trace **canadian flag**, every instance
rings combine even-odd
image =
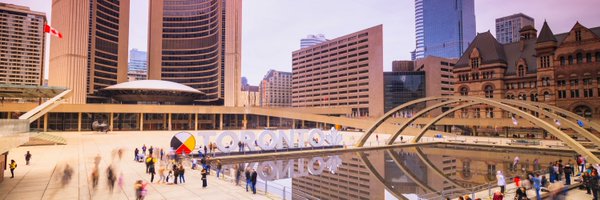
[[[58,31],[47,24],[46,25],[45,23],[44,32],[49,33],[52,35],[53,35],[59,38],[63,38],[63,35]]]

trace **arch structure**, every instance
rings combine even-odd
[[[486,98],[463,96],[445,96],[441,97],[430,97],[414,100],[401,105],[393,109],[382,116],[370,127],[355,145],[361,148],[376,129],[397,112],[420,103],[433,102],[442,102],[427,107],[422,110],[411,117],[397,128],[388,141],[388,145],[392,144],[401,133],[417,119],[422,117],[429,112],[442,107],[447,106],[452,108],[443,112],[434,118],[427,124],[423,126],[417,134],[410,142],[416,144],[426,132],[432,126],[440,120],[456,111],[473,106],[482,105],[506,111],[517,117],[521,118],[553,135],[579,154],[587,156],[593,163],[600,163],[600,159],[589,150],[573,139],[554,124],[539,117],[539,114],[551,118],[563,120],[564,127],[571,129],[596,144],[600,144],[600,139],[585,129],[576,124],[576,120],[585,120],[592,129],[599,130],[600,126],[587,120],[580,116],[560,108],[536,102],[529,102],[503,99],[499,100]],[[537,113],[536,115],[530,113],[532,112]]]

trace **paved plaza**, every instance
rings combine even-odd
[[[0,199],[14,200],[47,199],[135,199],[134,182],[138,180],[150,181],[150,176],[146,174],[144,164],[133,161],[133,149],[142,145],[167,148],[170,140],[174,132],[161,132],[143,133],[121,132],[107,135],[95,133],[65,133],[59,134],[67,139],[68,145],[48,146],[38,146],[20,147],[12,150],[9,154],[8,159],[15,159],[18,164],[15,174],[15,178],[11,180],[9,171],[5,171],[5,180],[0,183]],[[204,190],[202,186],[200,171],[186,168],[185,178],[186,182],[182,184],[174,185],[156,184],[159,175],[155,176],[154,184],[149,184],[147,199],[278,199],[277,197],[260,192],[255,195],[248,193],[241,186],[237,187],[229,181],[216,179],[215,172],[208,176],[208,187]],[[111,164],[117,168],[117,174],[122,174],[124,178],[121,189],[118,182],[113,193],[109,193],[106,168]],[[97,155],[101,155],[99,184],[96,189],[92,189],[91,182],[91,175],[94,164],[94,159]],[[60,173],[68,163],[74,169],[72,180],[66,185],[62,186]],[[116,155],[113,160],[113,150],[119,148],[127,149],[120,161]],[[29,150],[33,155],[30,165],[25,165],[24,155]]]
[[[146,174],[144,164],[133,161],[133,149],[142,145],[158,147],[167,149],[172,136],[177,131],[166,131],[162,132],[113,132],[108,134],[88,132],[78,133],[51,133],[67,138],[68,145],[30,146],[15,148],[8,154],[8,159],[15,159],[19,165],[15,173],[15,178],[11,180],[9,171],[5,171],[5,181],[0,183],[0,199],[17,199],[21,200],[32,199],[135,199],[135,192],[132,186],[136,180],[143,180],[149,182],[150,176]],[[155,178],[155,183],[149,185],[147,199],[182,199],[186,198],[199,199],[280,199],[279,195],[267,194],[261,190],[256,195],[246,192],[242,186],[236,186],[228,179],[216,179],[214,172],[208,178],[208,188],[202,189],[201,176],[198,170],[190,170],[188,165],[185,172],[186,183],[175,185],[157,184],[158,174]],[[456,136],[440,138],[424,137],[422,141],[427,142],[458,141],[466,144],[492,140],[497,145],[507,145],[509,138],[489,138]],[[117,174],[124,176],[122,184],[117,183],[115,190],[111,193],[108,188],[108,183],[105,170],[110,164],[117,169]],[[98,187],[93,190],[91,182],[91,175],[94,164],[94,158],[98,155],[102,158],[100,164],[100,181]],[[61,184],[62,171],[67,164],[73,168],[73,177],[66,185]],[[592,198],[582,190],[571,190],[567,199],[579,200]],[[383,145],[389,136],[384,134],[376,137],[371,137],[366,146],[374,146]],[[344,132],[344,143],[349,145],[360,138],[361,133]],[[31,165],[25,165],[24,155],[29,150],[33,155]],[[542,148],[558,145],[559,141],[542,141]],[[509,184],[507,197],[514,195],[514,184]],[[117,157],[116,149],[125,149],[122,160]],[[487,197],[488,191],[478,192],[475,196],[480,198]],[[410,140],[412,136],[405,136],[404,140]],[[529,191],[531,197],[535,196],[533,191]]]

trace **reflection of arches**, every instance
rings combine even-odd
[[[462,164],[461,169],[462,169],[461,173],[462,177],[466,180],[470,179],[472,177],[471,168],[471,160],[469,159],[465,159],[467,160],[462,160]]]
[[[592,116],[592,109],[589,107],[585,105],[577,105],[573,110],[574,113],[582,117],[587,118],[591,118]]]
[[[523,111],[516,107],[502,103],[498,101],[484,98],[472,97],[460,97],[449,96],[445,97],[431,97],[423,99],[418,102],[438,100],[458,100],[470,102],[464,105],[461,105],[447,111],[438,116],[425,125],[417,135],[411,142],[416,143],[432,125],[436,123],[444,117],[460,109],[478,104],[482,104],[501,109],[514,114],[514,115],[519,117],[542,129],[556,137],[577,152],[590,158],[595,163],[600,163],[600,159],[593,154],[587,149],[573,139],[568,135],[557,128],[553,125],[527,112]],[[374,130],[385,120],[399,110],[395,109],[389,112],[383,117],[363,135],[363,137],[356,146],[363,146],[366,141],[371,135]],[[397,131],[391,138],[388,144],[393,143],[396,137],[402,133]],[[409,102],[398,107],[407,107],[413,104]],[[526,103],[532,103],[531,101]]]

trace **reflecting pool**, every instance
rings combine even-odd
[[[575,164],[576,153],[571,151],[527,148],[510,148],[469,145],[436,144],[413,147],[394,148],[357,152],[338,153],[304,156],[283,156],[266,159],[230,163],[224,162],[224,168],[256,169],[259,181],[257,185],[259,189],[265,189],[270,193],[286,196],[287,199],[441,199],[446,197],[455,198],[461,195],[488,190],[496,185],[496,171],[502,171],[509,183],[514,176],[527,177],[527,173],[536,173],[545,174],[550,164],[560,160],[565,164]]]

